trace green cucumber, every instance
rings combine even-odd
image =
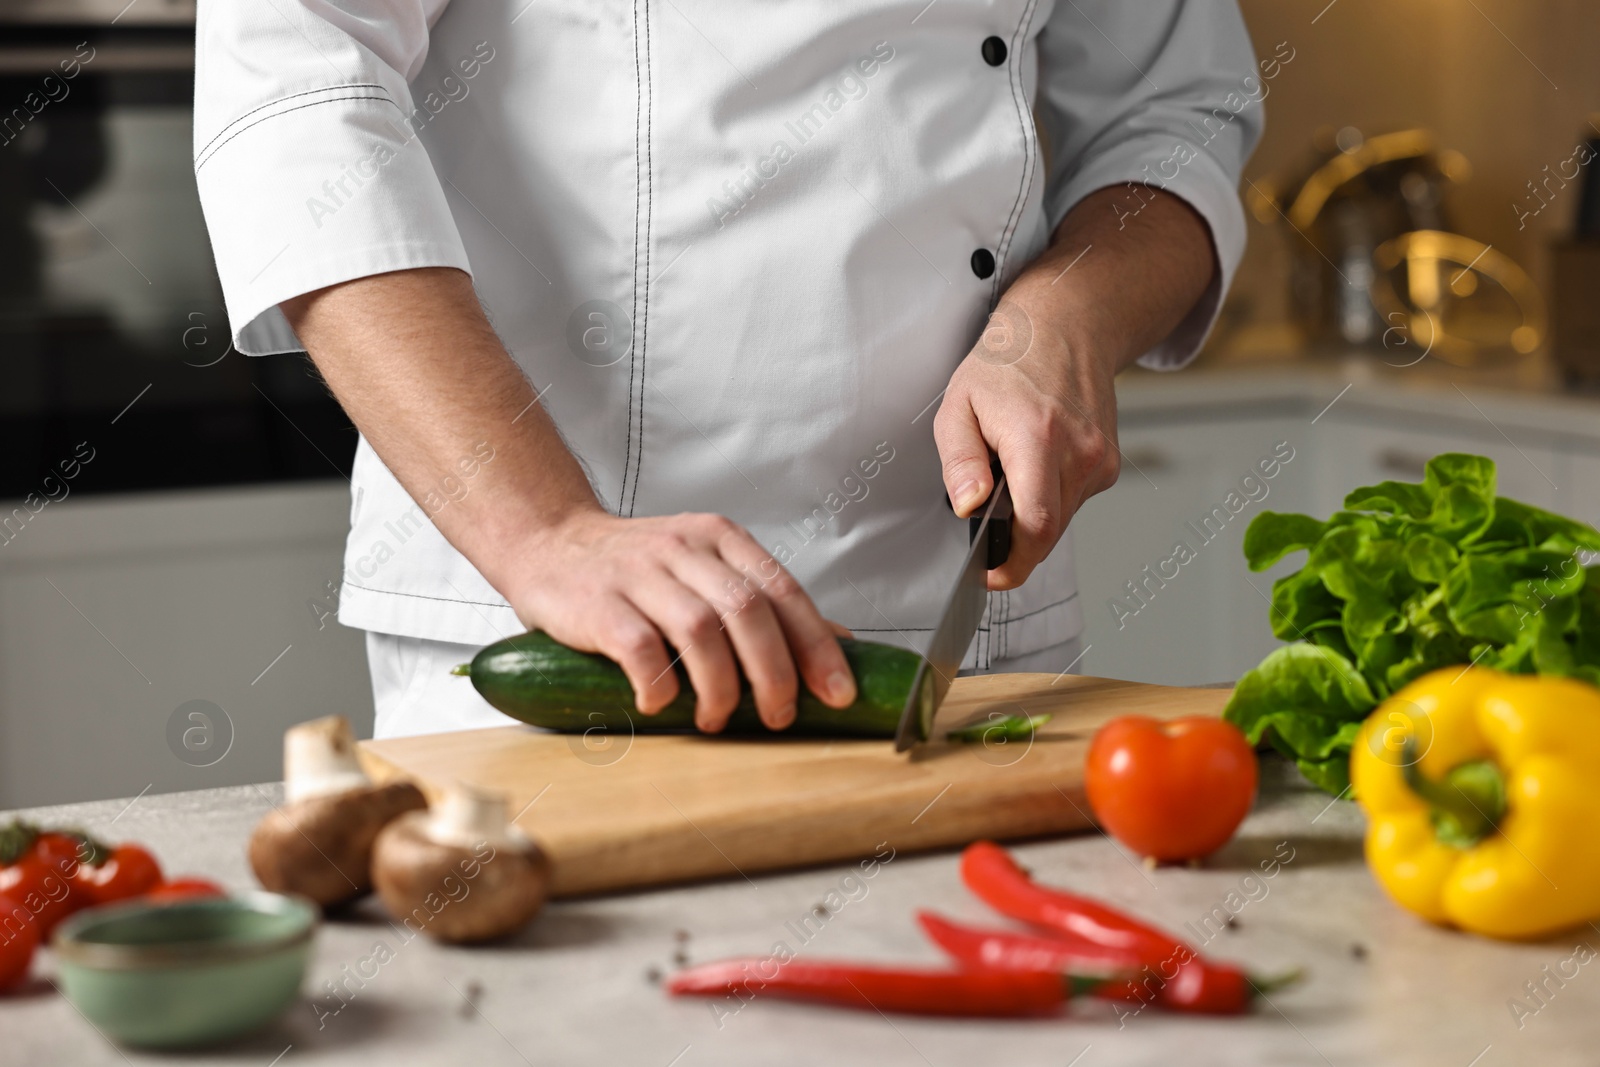
[[[606,656],[571,649],[538,630],[490,644],[453,672],[469,676],[475,689],[496,709],[527,724],[558,731],[580,733],[596,729],[656,733],[693,731],[695,698],[681,660],[673,666],[681,682],[678,696],[657,714],[646,716],[636,710],[633,690],[621,668]],[[922,657],[903,648],[842,638],[838,641],[857,683],[858,698],[846,708],[831,708],[802,687],[795,720],[783,735],[893,738]],[[723,732],[738,735],[771,733],[759,720],[749,683],[741,678],[741,699]]]

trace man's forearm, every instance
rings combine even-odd
[[[1116,209],[1129,198],[1125,186],[1097,190],[1073,208],[1058,227],[1049,249],[1019,275],[1004,299],[1024,308],[1037,327],[1042,324],[1074,348],[1111,361],[1117,371],[1125,368],[1171,333],[1202,295],[1216,272],[1216,258],[1207,224],[1183,199],[1152,188],[1144,189],[1150,198],[1136,216]]]
[[[284,312],[346,410],[413,499],[422,499],[486,442],[495,449],[495,463],[480,467],[470,494],[432,517],[437,528],[510,603],[522,623],[579,649],[604,654],[621,665],[634,689],[636,707],[650,715],[674,699],[681,686],[673,666],[682,661],[696,694],[696,723],[705,730],[720,730],[741,698],[741,668],[765,724],[779,730],[794,721],[800,682],[836,708],[850,705],[857,691],[834,632],[798,584],[744,528],[719,515],[698,514],[621,519],[602,510],[577,461],[486,320],[467,276],[457,270],[405,270],[353,281],[286,302]],[[762,577],[757,589],[746,580],[753,572]]]
[[[283,311],[348,414],[408,492],[419,501],[448,478],[460,479],[459,463],[487,441],[497,461],[479,469],[471,494],[432,517],[443,535],[479,567],[491,584],[509,597],[510,576],[494,573],[505,546],[525,542],[575,512],[600,510],[582,470],[541,405],[535,403],[535,390],[503,347],[484,316],[468,276],[451,268],[409,270],[358,279],[285,302]]]

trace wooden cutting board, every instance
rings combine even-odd
[[[541,842],[554,860],[553,895],[566,896],[776,870],[870,856],[886,847],[901,853],[962,845],[978,838],[1007,839],[1079,830],[1092,825],[1084,793],[1084,759],[1089,739],[1100,723],[1127,713],[1166,718],[1195,714],[1218,715],[1230,694],[1227,690],[1175,688],[1078,676],[1007,674],[957,679],[946,701],[952,723],[983,720],[992,712],[1054,715],[1032,740],[991,745],[935,743],[898,755],[888,741],[713,738],[700,736],[582,737],[518,726],[362,742],[361,759],[375,779],[413,778],[430,796],[455,780],[506,793],[518,825]]]

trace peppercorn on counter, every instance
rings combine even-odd
[[[374,899],[323,925],[301,999],[269,1030],[197,1057],[138,1053],[136,1063],[153,1064],[383,1063],[390,1067],[458,1062],[700,1064],[951,1064],[994,1062],[1055,1067],[1151,1063],[1272,1064],[1586,1065],[1600,1041],[1600,973],[1594,969],[1596,935],[1587,929],[1537,943],[1502,942],[1442,929],[1393,905],[1362,861],[1362,812],[1295,782],[1283,762],[1264,758],[1262,798],[1233,841],[1198,867],[1145,868],[1105,837],[1092,833],[1011,848],[1041,883],[1096,896],[1155,923],[1210,957],[1265,975],[1306,967],[1300,984],[1270,993],[1248,1016],[1202,1017],[1098,1000],[1076,1002],[1059,1016],[1025,1020],[933,1019],[813,1006],[750,994],[720,998],[671,998],[662,987],[684,967],[732,957],[791,953],[795,959],[938,967],[946,961],[918,924],[919,910],[963,926],[997,927],[994,913],[963,886],[956,851],[917,855],[898,849],[892,831],[872,854],[856,862],[647,892],[553,901],[517,938],[489,950],[446,946],[388,923]],[[79,825],[91,833],[145,841],[176,870],[204,870],[235,891],[254,885],[240,842],[283,795],[279,785],[264,785],[108,801],[21,813],[40,824]],[[125,1067],[125,1057],[49,991],[56,962],[44,953],[24,994],[0,1001],[0,1063]],[[937,803],[919,821],[941,817]]]

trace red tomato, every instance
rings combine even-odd
[[[91,903],[102,904],[121,900],[144,894],[162,883],[162,874],[158,863],[152,854],[141,846],[133,844],[121,844],[112,849],[106,862],[97,868],[85,865],[79,869],[80,885],[87,890]]]
[[[0,892],[31,915],[37,923],[39,937],[48,937],[54,926],[84,903],[81,893],[75,892],[75,884],[58,870],[54,870],[35,854],[31,852],[15,863],[0,869]]]
[[[79,839],[67,834],[48,831],[38,834],[31,851],[53,869],[60,872],[70,879],[87,854],[87,849]]]
[[[0,895],[0,990],[6,990],[19,984],[27,974],[41,935],[38,924],[31,912],[19,902],[8,896]]]
[[[227,896],[226,890],[212,881],[196,877],[184,877],[168,881],[164,881],[145,894],[146,899],[153,901],[167,901],[171,902],[202,898]]]
[[[1225,721],[1205,716],[1190,716],[1167,721],[1129,715],[1104,724],[1094,736],[1087,755],[1086,784],[1088,799],[1100,826],[1139,854],[1160,861],[1178,861],[1205,856],[1227,842],[1252,806],[1257,784],[1256,756],[1240,730]]]

